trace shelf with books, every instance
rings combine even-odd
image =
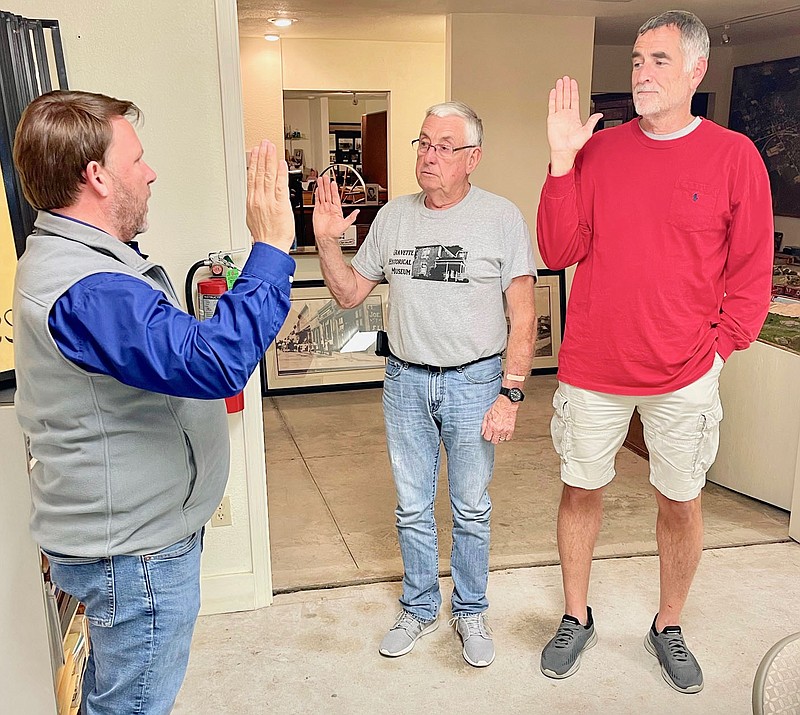
[[[47,559],[43,556],[42,563],[44,576],[43,581],[53,680],[58,715],[78,715],[81,700],[83,677],[89,652],[89,643],[88,622],[84,614],[84,607],[78,600],[61,590],[49,580]]]

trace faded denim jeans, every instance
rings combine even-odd
[[[435,618],[441,605],[438,571],[438,542],[434,511],[441,443],[446,451],[450,501],[453,519],[453,545],[451,557],[451,571],[453,582],[452,611],[455,616],[484,612],[488,606],[487,597],[491,504],[487,489],[491,480],[494,461],[494,446],[481,436],[482,419],[497,397],[501,384],[501,361],[499,357],[491,357],[464,367],[435,372],[406,363],[392,356],[387,361],[383,400],[388,449],[397,495],[396,524],[404,566],[403,591],[400,601],[404,610],[425,621]]]
[[[44,552],[50,562],[52,581],[61,589],[84,603],[89,626],[91,649],[83,682],[82,715],[169,715],[186,673],[192,636],[200,604],[200,571],[201,531],[158,552],[142,556],[117,556],[109,558],[79,558]]]

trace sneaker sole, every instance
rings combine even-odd
[[[574,674],[579,669],[582,655],[585,651],[593,647],[597,644],[597,638],[596,631],[594,631],[578,655],[574,664],[569,670],[562,674],[547,669],[540,665],[541,672],[547,677],[555,679],[564,679]]]
[[[409,646],[402,650],[393,652],[382,649],[378,649],[380,654],[387,657],[399,657],[408,653],[413,649],[417,641],[423,636],[433,632],[439,627],[439,621],[437,620],[425,627],[419,634],[416,639],[413,640]]]
[[[465,661],[470,665],[477,668],[486,667],[492,664],[495,658],[494,652],[490,661],[480,661],[476,662],[471,660],[468,656],[465,647],[462,651],[462,654]]]
[[[683,688],[677,685],[671,677],[668,672],[662,664],[655,649],[650,640],[649,632],[645,637],[644,642],[645,649],[658,660],[663,678],[672,688],[679,692],[686,694],[691,694],[699,692],[703,689],[704,683],[701,682],[699,685],[694,685]]]

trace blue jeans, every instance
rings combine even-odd
[[[453,581],[452,611],[455,616],[484,612],[488,606],[487,597],[491,503],[487,489],[491,480],[494,461],[494,446],[481,436],[482,419],[497,397],[501,383],[501,362],[499,357],[492,357],[464,367],[437,373],[388,357],[383,399],[388,450],[397,493],[396,525],[404,567],[402,608],[423,621],[437,617],[441,602],[438,575],[438,545],[434,506],[439,466],[440,444],[444,444],[447,457],[449,492],[453,519],[451,573]]]
[[[193,631],[200,605],[199,577],[200,573],[201,531],[158,552],[143,556],[119,556],[98,559],[69,557],[44,551],[50,563],[52,581],[61,589],[84,603],[89,626],[91,648],[83,684],[82,715],[166,715],[170,713],[185,675]]]

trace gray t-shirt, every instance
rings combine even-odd
[[[465,198],[453,207],[442,210],[430,210],[424,206],[424,193],[403,196],[391,201],[379,211],[362,246],[351,262],[355,270],[369,280],[387,280],[390,286],[387,330],[392,353],[404,361],[441,366],[454,366],[502,352],[506,345],[507,331],[503,294],[514,277],[536,274],[530,234],[520,210],[506,199],[473,186]]]

